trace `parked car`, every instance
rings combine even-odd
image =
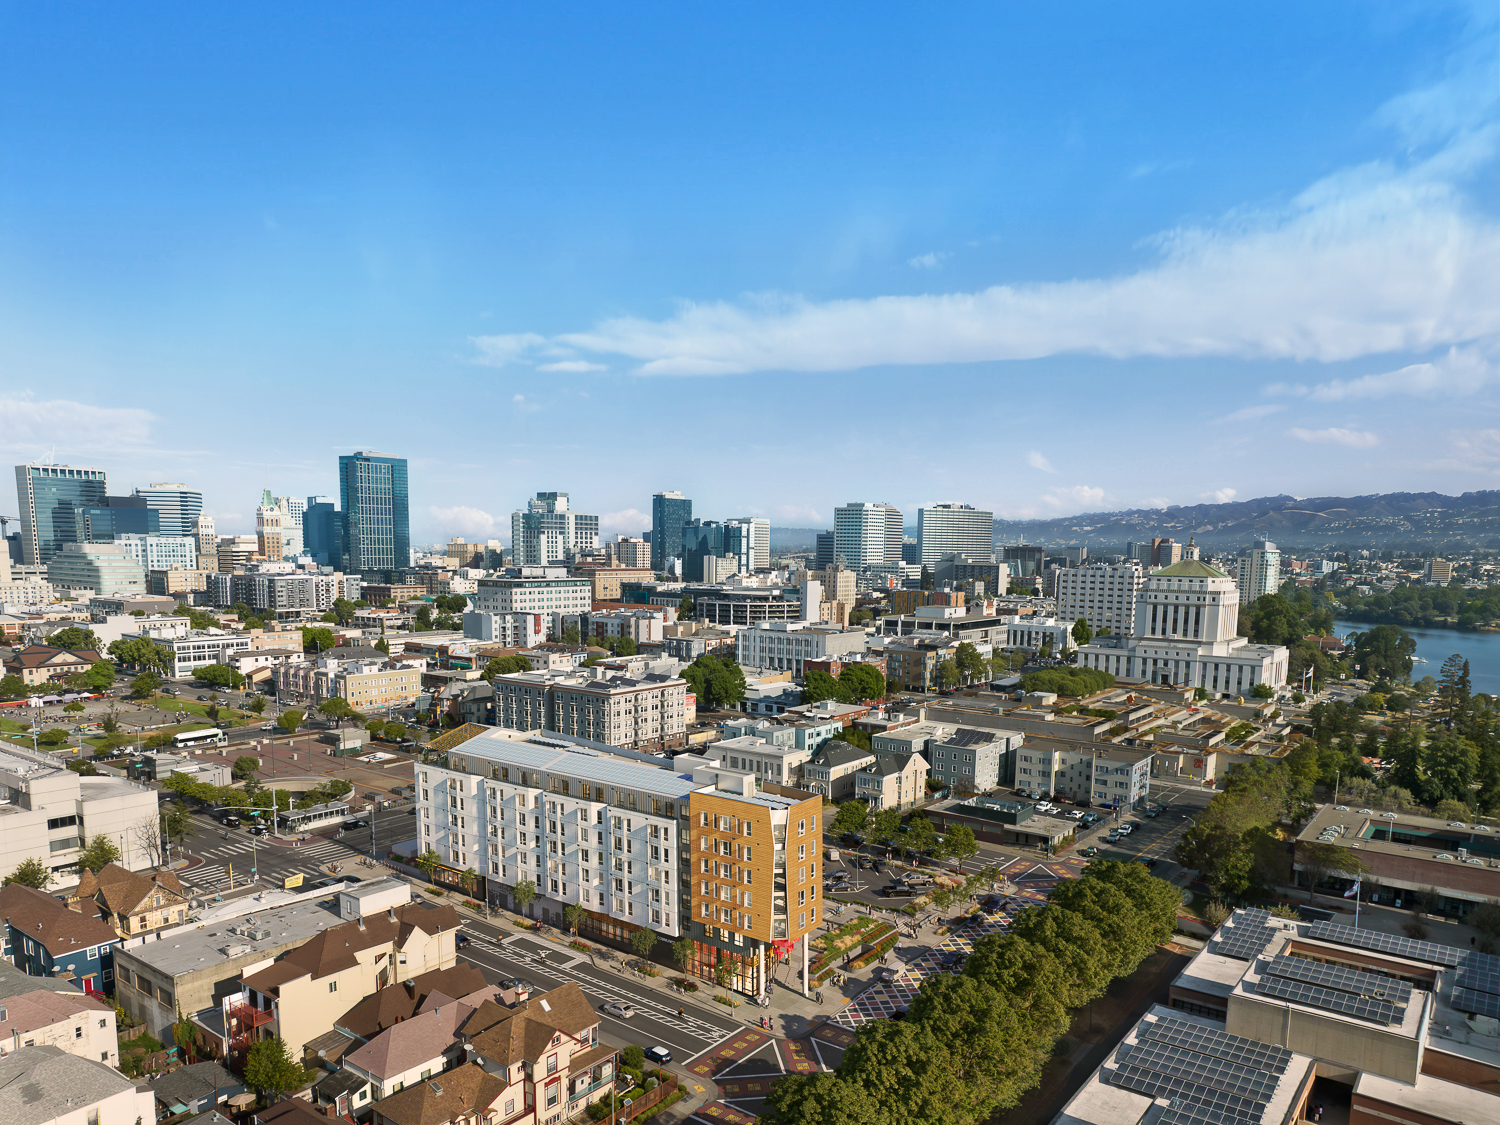
[[[854,832],[845,832],[840,837],[840,841],[845,844],[853,847],[857,847],[865,843],[865,838],[859,834]]]
[[[869,869],[872,864],[872,860],[867,856],[861,853],[857,858],[857,864],[862,869]]]
[[[1084,857],[1090,857],[1099,855],[1100,850],[1097,846],[1091,846],[1081,850],[1080,855]]]
[[[1149,818],[1156,818],[1163,811],[1159,808],[1149,808],[1145,810],[1144,815]]]
[[[917,897],[918,891],[903,884],[890,884],[881,889],[881,895],[888,898],[908,898]]]
[[[1107,842],[1112,843],[1118,842],[1124,836],[1117,830],[1112,830],[1105,838]]]
[[[663,1046],[657,1045],[643,1050],[646,1060],[660,1066],[670,1063],[673,1057],[670,1051]]]
[[[503,990],[526,991],[531,992],[535,991],[535,986],[529,981],[522,978],[508,978],[500,980],[499,987]]]
[[[342,886],[345,880],[340,877],[329,877],[318,880],[311,884],[312,888],[317,889],[328,889],[337,886]]]
[[[967,955],[962,951],[955,950],[947,953],[941,958],[940,967],[945,970],[957,970],[962,968]]]
[[[603,1005],[601,1010],[607,1014],[620,1019],[630,1019],[636,1015],[636,1010],[632,1005],[622,1002],[611,1002]]]
[[[1127,822],[1120,825],[1117,830],[1121,836],[1129,836],[1133,831],[1135,826],[1131,823]]]
[[[343,823],[343,828],[347,830],[352,829],[369,828],[369,822],[362,819],[351,819]]]
[[[265,825],[259,824],[254,824],[248,830],[251,835],[259,837],[268,834],[269,830]]]

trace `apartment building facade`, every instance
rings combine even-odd
[[[1097,563],[1060,570],[1057,575],[1057,616],[1060,621],[1072,623],[1083,617],[1094,634],[1109,632],[1115,634],[1128,634],[1133,624],[1136,600],[1145,583],[1146,572],[1139,560],[1132,559],[1121,563]]]
[[[740,631],[736,638],[736,658],[738,663],[748,667],[790,671],[800,679],[804,673],[803,665],[806,660],[823,660],[844,655],[859,654],[865,651],[867,638],[863,629],[845,629],[791,621],[766,621]]]
[[[211,628],[203,630],[192,630],[181,636],[150,635],[149,639],[162,651],[168,662],[168,677],[173,678],[185,678],[198,668],[214,664],[229,664],[234,654],[250,649],[250,639],[246,634],[229,632],[221,629]]]
[[[1015,788],[1039,790],[1049,796],[1059,796],[1072,801],[1087,800],[1094,805],[1126,809],[1135,808],[1149,799],[1152,751],[1112,745],[1076,744],[1030,739],[1017,751]]]
[[[562,566],[525,566],[512,568],[503,575],[479,579],[469,608],[478,613],[505,614],[520,612],[552,614],[587,612],[592,606],[592,584],[590,579],[571,577]]]
[[[494,681],[495,722],[499,726],[522,731],[551,730],[623,748],[666,752],[680,748],[686,743],[686,680],[651,672],[637,677],[603,674],[585,668],[576,672],[530,672],[497,676]]]

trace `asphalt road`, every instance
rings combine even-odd
[[[665,1046],[672,1052],[674,1063],[679,1066],[747,1026],[746,1021],[707,1010],[700,998],[677,998],[639,981],[627,967],[631,959],[614,951],[598,950],[591,956],[535,938],[524,931],[465,918],[463,928],[471,940],[459,954],[480,969],[490,984],[511,978],[525,979],[543,991],[575,980],[601,1016],[601,1036],[612,1045]],[[632,1004],[637,1014],[627,1020],[602,1012],[603,1004],[618,1002]]]

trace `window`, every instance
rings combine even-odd
[[[338,984],[337,980],[329,981],[328,988],[328,993],[335,993],[338,989]]]
[[[75,1040],[81,1039],[83,1036],[83,1030],[82,1025],[75,1027]]]

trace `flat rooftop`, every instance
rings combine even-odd
[[[1426,816],[1341,805],[1324,805],[1312,818],[1298,837],[1299,842],[1322,842],[1379,855],[1418,855],[1422,858],[1467,865],[1476,869],[1500,869],[1500,828],[1480,822],[1446,821]]]
[[[127,956],[164,975],[176,977],[220,964],[239,954],[225,954],[226,947],[243,948],[246,953],[264,953],[267,957],[288,944],[298,944],[343,921],[325,899],[310,899],[292,905],[262,910],[247,910],[240,914],[164,933],[161,939],[118,950],[117,955]],[[251,940],[242,932],[253,927],[257,931],[270,931],[264,939]],[[334,890],[323,892],[331,897]]]
[[[703,786],[686,775],[576,745],[561,746],[555,741],[532,740],[523,732],[492,728],[468,740],[450,752],[450,759],[473,757],[496,763],[563,774],[585,781],[647,791],[671,800],[681,800]]]

